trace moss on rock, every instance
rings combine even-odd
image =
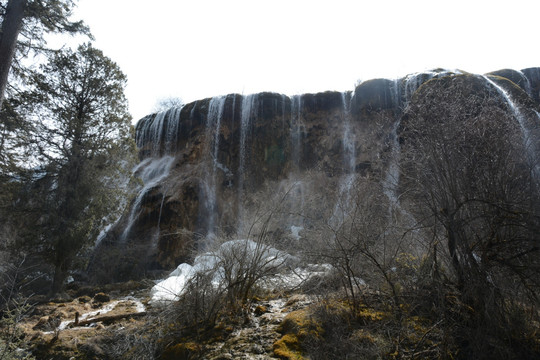
[[[198,359],[201,351],[201,348],[199,344],[192,342],[187,342],[185,343],[181,343],[168,347],[163,353],[161,357],[162,360],[183,360]]]
[[[324,331],[321,325],[310,314],[306,308],[289,313],[278,327],[277,331],[283,335],[280,339],[275,342],[273,347],[274,355],[282,359],[304,359],[302,344],[308,342],[319,341],[323,338]]]

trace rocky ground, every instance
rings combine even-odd
[[[274,356],[273,347],[274,343],[278,340],[281,335],[277,331],[279,326],[287,314],[291,312],[305,307],[312,303],[312,299],[305,295],[294,295],[290,297],[282,297],[271,300],[258,302],[252,305],[248,323],[243,327],[233,332],[228,339],[223,342],[216,343],[209,346],[209,350],[205,358],[212,360],[239,359],[250,359],[254,360],[271,359],[278,359]]]
[[[48,302],[41,302],[32,307],[28,316],[19,325],[26,337],[33,354],[37,359],[46,358],[56,359],[85,358],[96,359],[107,358],[98,345],[102,336],[114,327],[121,328],[128,326],[136,326],[137,322],[141,322],[146,314],[145,291],[138,290],[126,293],[117,291],[110,295],[103,292],[97,292],[92,296],[84,295],[73,298],[65,297]]]
[[[148,314],[154,310],[149,302],[149,290],[139,289],[134,291],[113,291],[109,293],[99,292],[92,296],[84,295],[73,298],[40,303],[34,307],[25,321],[19,324],[25,335],[32,350],[32,354],[38,359],[109,359],[110,355],[102,344],[113,334],[132,329],[142,328],[148,321]],[[277,331],[285,316],[293,311],[304,308],[314,301],[306,295],[289,295],[266,300],[256,300],[251,306],[244,323],[231,330],[226,337],[205,344],[203,351],[198,351],[198,357],[211,360],[228,359],[276,359],[272,348],[281,335]]]

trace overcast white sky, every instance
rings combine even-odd
[[[330,90],[352,90],[357,81],[380,77],[394,78],[432,68],[441,67],[483,73],[504,68],[520,69],[540,65],[540,49],[538,45],[540,0],[489,1],[387,0],[250,0],[80,0],[74,18],[82,18],[90,27],[96,39],[95,45],[116,62],[128,77],[127,95],[134,122],[150,112],[160,97],[179,97],[188,102],[207,97],[235,92],[244,94],[262,91],[273,91],[289,94]]]

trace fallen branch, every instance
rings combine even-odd
[[[146,316],[146,312],[140,312],[136,313],[123,314],[104,316],[100,316],[85,320],[79,321],[78,324],[72,323],[71,326],[86,326],[90,325],[94,323],[103,322],[101,323],[108,324],[113,323],[120,320],[133,318],[138,317]]]

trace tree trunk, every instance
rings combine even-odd
[[[9,72],[11,67],[15,52],[18,36],[22,28],[25,10],[27,4],[27,0],[9,0],[7,6],[5,15],[2,24],[0,36],[0,108],[1,108],[4,98],[7,85]]]
[[[60,264],[56,264],[53,277],[53,281],[49,295],[51,297],[63,291],[64,285],[64,283],[68,275],[68,267],[65,261]]]

